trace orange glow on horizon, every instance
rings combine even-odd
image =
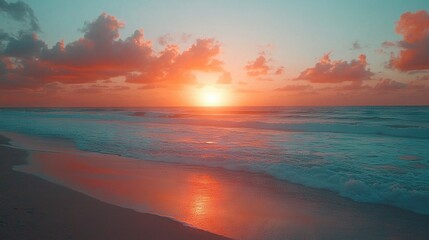
[[[209,107],[223,106],[227,105],[226,97],[226,93],[224,90],[212,87],[213,86],[207,86],[205,87],[197,90],[198,92],[197,94],[198,96],[196,100],[197,102],[196,106],[197,105]]]

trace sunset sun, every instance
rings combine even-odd
[[[209,106],[218,106],[220,102],[220,97],[217,93],[211,92],[207,92],[209,93],[205,93],[205,96],[204,94],[203,99],[204,105]]]
[[[207,87],[200,90],[202,91],[199,94],[199,105],[206,106],[220,106],[225,105],[225,97],[223,92],[218,89],[213,88],[209,87]]]

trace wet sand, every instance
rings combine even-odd
[[[28,152],[6,146],[8,140],[0,135],[0,239],[10,240],[17,239],[86,239],[90,240],[103,239],[178,239],[182,240],[195,239],[206,239],[221,240],[226,238],[187,226],[167,218],[145,213],[141,213],[128,209],[102,202],[83,194],[49,182],[28,174],[11,170],[14,165],[25,164]]]
[[[110,206],[115,205],[125,207],[139,212],[167,216],[201,229],[232,238],[253,240],[260,239],[429,239],[429,216],[421,215],[399,208],[376,204],[359,203],[339,196],[332,192],[309,188],[299,185],[277,180],[265,175],[211,168],[178,164],[145,161],[111,155],[85,152],[80,151],[67,144],[55,147],[56,143],[47,141],[40,144],[40,140],[25,137],[16,139],[15,144],[32,149],[28,165],[15,166],[15,170],[28,173],[75,190],[112,205],[92,200],[98,204]],[[75,200],[60,199],[55,202],[68,209],[63,203],[80,205]],[[194,239],[214,239],[212,234]],[[155,225],[149,228],[155,231],[165,227]],[[125,222],[132,224],[140,220],[126,219]],[[102,217],[108,219],[112,216],[108,213]],[[153,215],[147,215],[157,219],[166,219]],[[76,214],[82,211],[76,209],[72,210]],[[139,239],[164,239],[147,237]],[[97,221],[98,216],[89,222]],[[118,208],[127,211],[138,214],[130,210]]]

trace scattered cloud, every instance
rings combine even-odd
[[[249,61],[245,68],[246,71],[248,76],[255,77],[268,75],[269,72],[271,68],[268,64],[268,62],[265,56],[263,55],[259,55],[255,60],[251,61]]]
[[[389,65],[391,67],[401,71],[429,70],[429,14],[425,9],[414,13],[410,12],[407,12],[401,15],[400,19],[396,25],[396,33],[403,35],[403,39],[395,44],[401,49],[397,56],[392,54]]]
[[[282,66],[280,67],[279,67],[275,70],[274,74],[276,75],[280,75],[284,74],[285,70],[286,69]]]
[[[271,59],[267,59],[266,53],[265,52],[261,52],[257,58],[247,63],[244,68],[245,69],[248,76],[252,77],[256,77],[261,80],[271,80],[273,79],[268,79],[265,77],[272,74],[277,75],[282,75],[284,72],[284,67],[282,66],[276,67],[269,64],[272,60]]]
[[[296,79],[302,80],[306,80],[315,83],[335,83],[351,81],[353,82],[358,81],[366,80],[370,78],[373,74],[367,67],[366,55],[362,54],[356,60],[352,60],[349,62],[341,60],[332,61],[329,54],[325,54],[320,60],[314,67],[308,68],[302,72],[300,74]]]

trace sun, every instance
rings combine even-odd
[[[199,97],[200,105],[205,106],[221,106],[225,104],[224,101],[224,93],[219,89],[211,88],[208,87],[201,89],[199,93]]]
[[[209,92],[205,94],[204,99],[204,105],[209,106],[218,106],[220,102],[220,98],[218,94],[213,92]]]

